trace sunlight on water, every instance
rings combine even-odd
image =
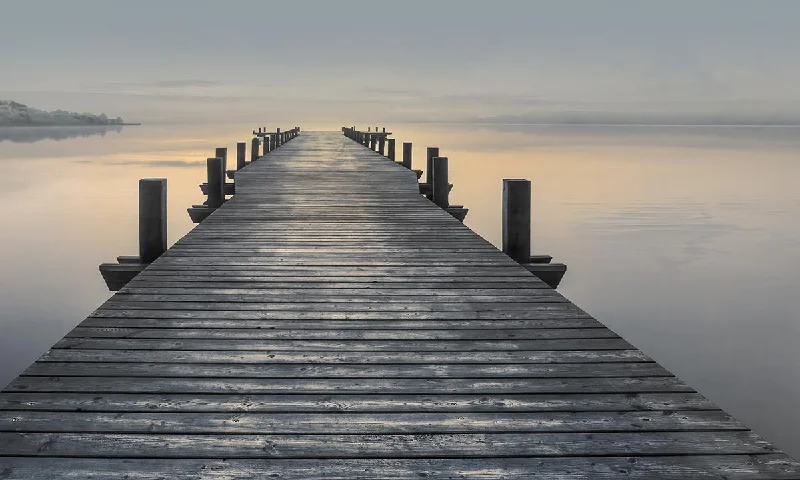
[[[413,141],[415,168],[424,168],[425,146],[438,146],[450,160],[451,201],[470,208],[466,224],[498,246],[500,239],[501,179],[526,177],[533,182],[533,253],[550,254],[570,266],[560,291],[759,433],[796,457],[800,454],[800,415],[795,407],[800,400],[798,296],[800,252],[800,197],[795,186],[800,170],[800,128],[395,125],[390,128],[398,142]],[[169,236],[172,243],[191,228],[185,208],[202,200],[197,184],[205,180],[204,162],[217,146],[228,146],[230,159],[237,141],[250,141],[252,125],[128,127],[101,135],[79,135],[67,140],[60,132],[36,141],[0,141],[0,161],[9,177],[0,194],[0,220],[3,224],[0,283],[0,385],[9,381],[109,296],[97,269],[99,263],[137,252],[137,179],[144,177],[169,178]]]

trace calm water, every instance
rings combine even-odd
[[[502,177],[531,178],[533,185],[533,253],[547,253],[570,266],[560,291],[721,406],[795,457],[800,457],[800,321],[800,271],[800,195],[796,186],[800,171],[800,128],[481,126],[395,125],[392,129],[398,141],[413,141],[416,168],[422,168],[425,146],[438,146],[450,162],[453,190],[450,201],[470,207],[466,224],[498,245]],[[236,141],[249,141],[252,125],[218,126],[141,126],[101,132],[95,129],[46,132],[0,130],[0,164],[7,176],[0,193],[0,383],[5,384],[109,296],[96,268],[99,263],[137,252],[137,179],[144,177],[169,178],[169,240],[175,241],[192,227],[184,208],[203,199],[196,185],[204,180],[204,161],[217,145],[233,149]]]

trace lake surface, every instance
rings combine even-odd
[[[800,127],[713,127],[391,125],[397,142],[414,141],[415,168],[424,168],[425,146],[437,146],[450,161],[451,201],[470,208],[466,224],[496,245],[500,242],[501,179],[528,178],[532,181],[532,253],[551,255],[570,266],[560,291],[716,403],[794,457],[800,457],[800,294],[800,190]],[[137,181],[144,177],[168,177],[169,242],[174,242],[192,228],[185,208],[203,200],[197,185],[205,179],[205,160],[217,146],[227,146],[232,155],[236,141],[249,141],[253,125],[173,126],[71,129],[52,132],[0,129],[0,164],[7,175],[0,192],[0,386],[4,385],[110,296],[97,269],[98,263],[137,253]]]

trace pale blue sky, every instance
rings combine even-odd
[[[715,0],[671,1],[399,1],[224,1],[0,0],[4,20],[0,36],[0,99],[14,99],[40,108],[100,111],[132,121],[258,121],[267,112],[288,121],[331,122],[336,125],[349,121],[455,120],[511,114],[534,119],[542,112],[709,112],[714,114],[792,117],[800,111],[799,2]]]

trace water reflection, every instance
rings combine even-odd
[[[0,142],[7,141],[15,143],[33,143],[45,140],[51,140],[60,141],[75,138],[99,136],[103,137],[108,133],[120,133],[124,127],[120,125],[115,125],[111,126],[64,126],[42,127],[0,127]]]

